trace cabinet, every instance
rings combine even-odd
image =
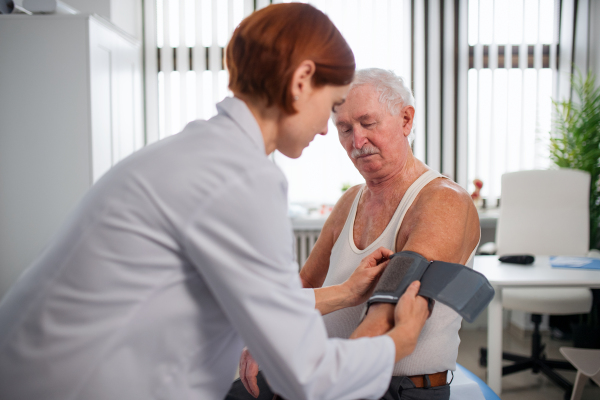
[[[113,165],[144,144],[142,92],[142,59],[140,43],[99,16],[81,14],[44,16],[0,15],[0,298],[17,277],[39,254],[70,212],[95,181]]]

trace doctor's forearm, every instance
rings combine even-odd
[[[350,290],[349,290],[342,284],[340,285],[335,285],[322,288],[314,288],[315,300],[315,308],[323,315],[330,313],[337,310],[355,305],[355,299]]]

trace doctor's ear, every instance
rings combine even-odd
[[[296,69],[292,77],[290,88],[292,96],[295,100],[299,99],[303,95],[310,93],[313,87],[312,82],[312,77],[314,76],[316,68],[315,63],[311,60],[303,60],[300,64]]]

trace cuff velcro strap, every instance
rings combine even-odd
[[[378,283],[373,294],[369,300],[368,305],[381,302],[396,303],[410,284],[416,280],[422,281],[418,295],[440,302],[453,309],[463,317],[466,321],[471,322],[485,309],[494,296],[494,290],[485,276],[461,264],[438,261],[429,262],[418,253],[404,251],[393,255]]]
[[[397,303],[402,295],[410,284],[416,280],[420,280],[430,263],[424,257],[417,253],[409,251],[404,251],[390,256],[390,261],[378,282],[371,297],[368,302],[369,304],[381,302],[392,303]]]

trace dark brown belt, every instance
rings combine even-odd
[[[443,386],[447,384],[447,371],[444,371],[433,374],[423,375],[409,376],[408,378],[412,381],[416,388],[433,387]],[[277,395],[273,396],[273,400],[284,400]],[[426,383],[429,381],[429,384]]]
[[[416,388],[422,388],[435,387],[442,386],[447,384],[447,371],[438,372],[438,373],[422,375],[411,376],[407,377],[412,381]]]

